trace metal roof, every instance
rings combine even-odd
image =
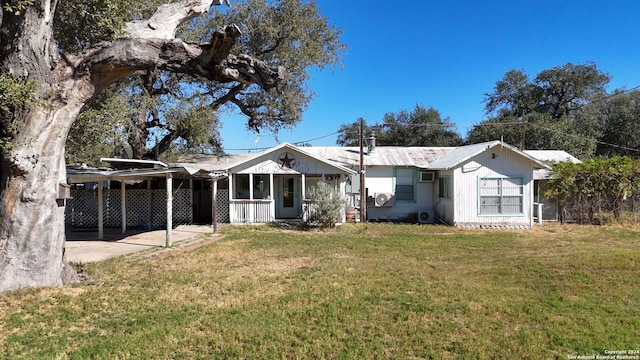
[[[149,160],[129,159],[115,158],[100,158],[100,161],[110,163],[114,168],[121,169],[129,169],[152,168],[166,168],[169,166],[164,163],[159,161]]]
[[[581,163],[581,161],[570,154],[563,150],[525,150],[524,152],[529,155],[537,159],[546,163],[572,162],[573,163]]]
[[[424,169],[443,170],[453,168],[488,149],[499,146],[517,153],[533,162],[540,169],[551,169],[545,162],[561,159],[573,161],[579,161],[569,154],[560,150],[534,150],[522,151],[501,141],[497,140],[488,142],[456,147],[412,147],[378,146],[370,153],[365,147],[363,157],[365,166],[413,166]],[[254,154],[234,154],[221,156],[198,154],[183,155],[174,165],[185,166],[191,166],[209,170],[228,170],[241,163],[285,147],[290,147],[322,161],[332,162],[337,166],[352,168],[359,166],[360,160],[359,147],[322,146],[298,147],[285,143],[260,153]]]
[[[221,155],[199,154],[186,154],[179,157],[179,158],[176,162],[169,164],[172,166],[181,166],[194,167],[211,171],[217,171],[229,169],[235,165],[255,156],[257,154],[233,154]]]
[[[435,170],[448,170],[456,167],[475,156],[489,149],[496,147],[500,147],[500,152],[503,148],[514,152],[528,159],[532,162],[536,164],[538,168],[551,169],[548,165],[532,156],[523,152],[512,146],[497,140],[495,141],[487,142],[463,146],[457,148],[431,164],[431,168]]]
[[[138,180],[153,177],[166,177],[167,174],[173,174],[204,179],[214,180],[227,177],[227,174],[223,172],[215,172],[189,167],[173,167],[169,168],[141,169],[111,170],[88,168],[70,168],[67,168],[68,183],[80,183],[113,180]]]
[[[373,152],[368,152],[365,147],[363,158],[366,166],[413,166],[421,168],[427,168],[435,161],[455,149],[451,147],[403,147],[377,146]],[[329,147],[303,147],[304,151],[319,157],[347,166],[358,166],[360,161],[359,147]]]

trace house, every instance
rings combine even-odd
[[[367,198],[366,217],[368,221],[402,221],[432,223],[436,222],[471,228],[488,227],[513,228],[531,228],[534,222],[534,172],[540,170],[550,170],[550,166],[528,154],[500,141],[495,141],[459,147],[376,147],[372,140],[370,146],[362,154],[365,170],[364,194]],[[196,167],[227,172],[229,178],[227,195],[229,202],[229,222],[265,222],[282,219],[303,217],[309,201],[306,197],[307,189],[321,181],[327,182],[346,197],[348,206],[358,207],[360,203],[360,149],[356,147],[299,147],[289,144],[283,144],[254,155],[236,155],[226,158],[184,158],[178,165],[185,165],[197,161]]]
[[[285,143],[256,154],[236,154],[221,156],[196,154],[187,155],[164,169],[153,169],[153,174],[164,178],[169,171],[182,178],[173,182],[173,192],[179,200],[171,205],[175,225],[176,214],[184,214],[182,222],[203,223],[227,222],[232,223],[262,223],[285,219],[304,219],[312,203],[307,195],[310,188],[323,180],[346,198],[347,207],[362,212],[368,221],[395,221],[448,224],[466,228],[530,228],[534,225],[535,179],[552,168],[538,157],[544,154],[524,152],[500,141],[494,141],[458,147],[401,147],[375,146],[375,139],[371,139],[370,146],[361,153],[359,147],[299,147]],[[149,200],[164,199],[163,193],[154,194],[153,181],[143,189],[127,191],[127,207],[136,207],[134,197],[141,199],[140,208],[148,208]],[[120,174],[106,174],[110,178],[137,175],[139,179],[148,178],[149,172],[127,172]],[[148,210],[140,213],[141,224],[152,222],[146,219],[164,212]],[[361,209],[360,158],[365,174],[362,192],[365,197],[365,208]],[[121,191],[109,195],[114,199],[124,198],[124,184]],[[117,221],[116,206],[107,209],[111,217]],[[73,201],[83,198],[77,189]],[[136,213],[123,207],[119,213]],[[134,225],[132,217],[127,216],[127,223]],[[157,180],[160,188],[170,187]],[[346,208],[342,215],[342,221],[346,220]],[[68,213],[75,214],[73,207]]]
[[[197,155],[184,157],[177,165],[192,165],[197,163],[196,167],[227,172],[229,181],[219,183],[220,188],[211,190],[221,199],[227,198],[228,212],[220,218],[225,218],[231,223],[263,223],[281,219],[297,219],[304,218],[310,202],[307,196],[308,189],[322,181],[329,183],[338,193],[345,194],[351,191],[348,187],[350,179],[358,172],[338,163],[317,156],[306,151],[311,148],[303,148],[284,143],[258,154],[236,155],[222,157]],[[199,197],[194,203],[195,207],[209,199],[208,191],[201,202]],[[224,204],[218,203],[219,208],[225,208]],[[199,217],[200,212],[196,211],[195,217]],[[343,222],[346,216],[343,212],[342,216]]]
[[[366,170],[365,185],[368,202],[367,217],[368,221],[411,221],[429,223],[437,222],[468,228],[490,227],[509,228],[531,228],[534,222],[533,205],[533,173],[539,169],[551,169],[548,165],[510,145],[497,141],[457,147],[376,147],[374,140],[364,156]],[[357,164],[355,148],[322,147],[306,149],[318,156],[352,167]],[[358,189],[357,179],[352,181]]]

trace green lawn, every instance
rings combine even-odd
[[[146,359],[275,358],[388,359],[437,358],[567,359],[571,355],[604,355],[606,350],[640,349],[640,230],[636,228],[551,225],[528,231],[464,231],[449,227],[388,224],[349,224],[327,232],[282,230],[271,227],[223,227],[226,237],[209,245],[161,259],[132,260],[118,259],[85,266],[92,278],[80,285],[54,289],[31,289],[0,295],[0,354],[6,358],[79,359]]]

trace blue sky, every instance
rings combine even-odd
[[[389,1],[353,1],[317,0],[321,12],[343,32],[341,39],[350,49],[342,55],[344,69],[314,71],[309,86],[317,94],[299,124],[291,130],[281,130],[277,137],[267,132],[262,132],[256,145],[256,134],[246,130],[246,120],[239,116],[224,117],[221,133],[225,150],[230,153],[248,152],[244,149],[271,147],[279,143],[308,141],[312,146],[334,146],[340,124],[352,123],[362,116],[369,125],[381,121],[385,113],[413,109],[416,104],[438,109],[442,117],[449,117],[457,126],[457,131],[464,137],[472,125],[485,119],[483,100],[484,94],[492,91],[495,84],[509,69],[521,69],[533,77],[540,71],[569,63],[582,64],[593,61],[601,71],[613,76],[608,90],[640,86],[640,1],[557,0],[553,1],[460,1],[456,0],[440,1],[407,0]]]

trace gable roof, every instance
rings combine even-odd
[[[456,167],[487,150],[497,147],[511,151],[534,163],[534,168],[550,170],[550,166],[545,163],[552,155],[566,158],[570,157],[576,159],[565,151],[547,150],[542,151],[534,150],[523,151],[498,140],[487,142],[457,147],[412,147],[378,146],[371,153],[364,149],[363,159],[366,166],[412,166],[424,169],[439,170],[448,170]],[[228,171],[238,166],[268,154],[286,149],[304,154],[318,161],[337,168],[347,173],[355,173],[350,169],[359,166],[360,160],[360,147],[323,146],[315,147],[297,147],[288,143],[284,143],[257,154],[233,154],[221,156],[197,154],[191,154],[182,156],[179,161],[172,165],[196,167],[209,170],[223,170]]]
[[[500,150],[505,149],[505,148],[526,158],[535,164],[537,168],[550,169],[548,165],[526,153],[521,151],[514,147],[498,140],[493,141],[463,146],[459,147],[448,153],[443,157],[432,163],[430,168],[434,170],[449,170],[456,167],[487,150],[500,146]]]
[[[284,143],[271,148],[256,154],[235,154],[222,156],[193,154],[182,157],[173,165],[188,166],[196,166],[203,169],[231,171],[233,169],[257,159],[281,151],[292,151],[309,157],[319,162],[336,169],[345,174],[355,174],[355,171],[341,164],[319,156],[311,152],[305,151],[307,149],[312,149],[305,147],[301,148],[288,143]]]

